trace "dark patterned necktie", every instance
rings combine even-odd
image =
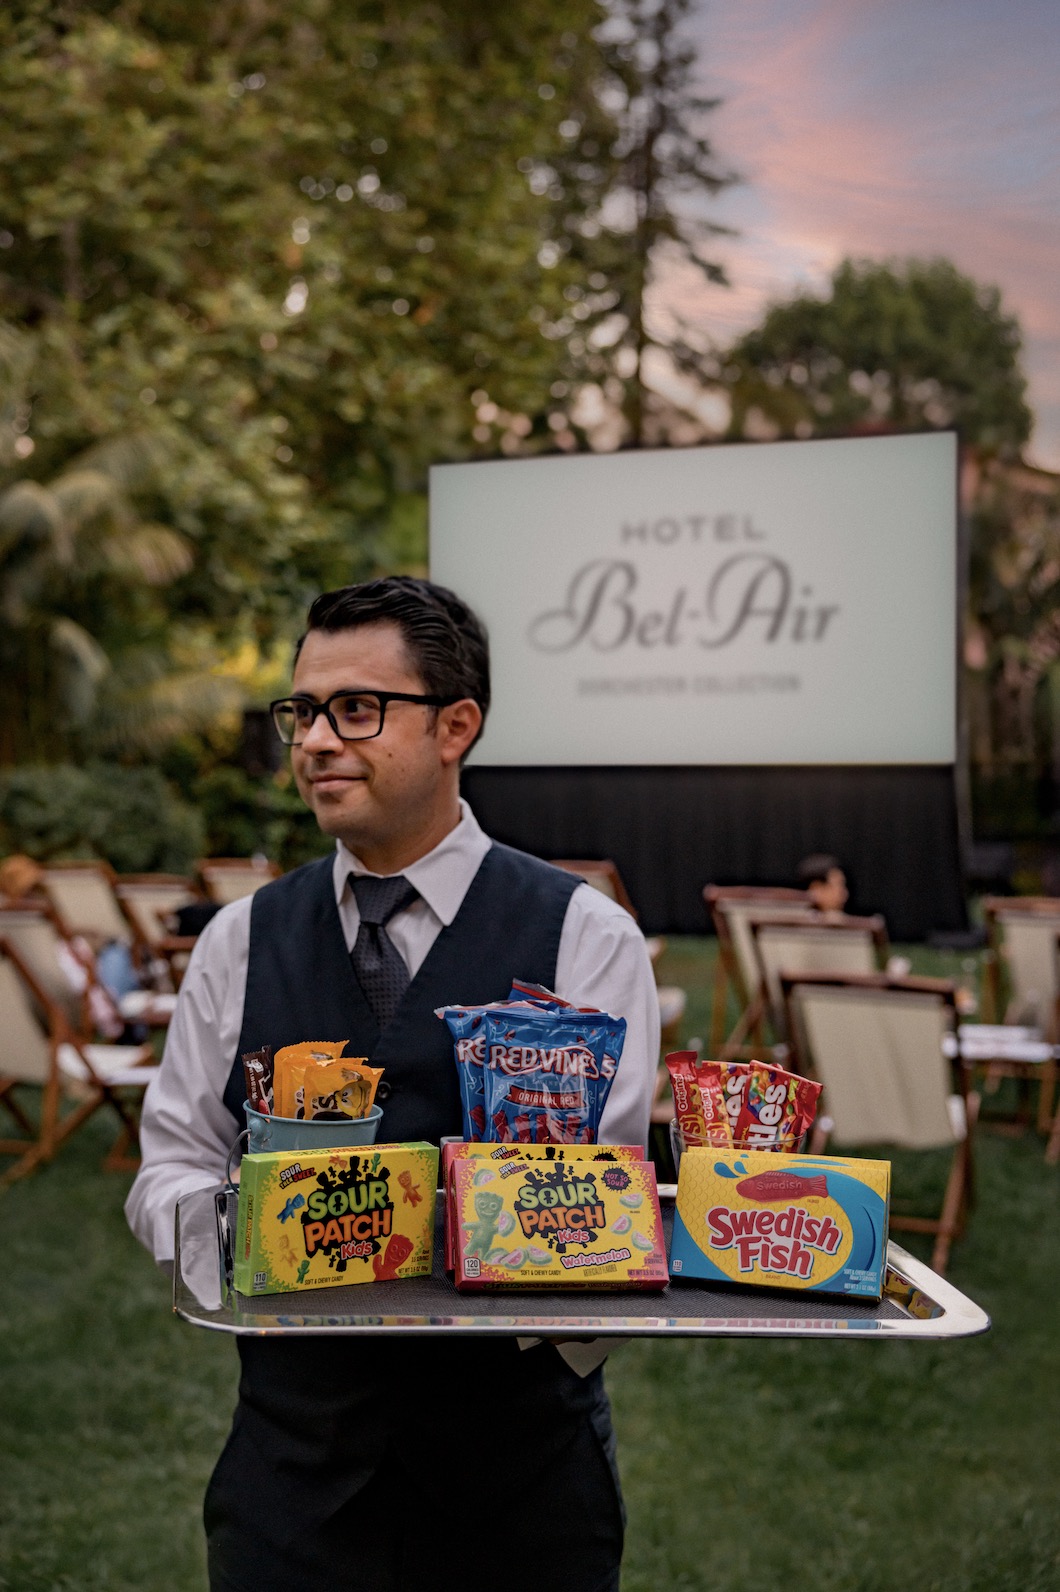
[[[349,879],[357,902],[361,920],[356,941],[350,954],[352,966],[380,1029],[384,1029],[393,1017],[409,985],[410,979],[406,966],[384,927],[391,917],[418,898],[418,892],[403,875],[384,878],[351,875]]]

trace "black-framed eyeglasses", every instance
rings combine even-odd
[[[334,693],[322,703],[301,695],[270,702],[270,713],[280,740],[286,745],[301,745],[319,714],[324,714],[335,735],[346,742],[375,738],[382,733],[387,706],[394,701],[437,707],[449,705],[460,698],[455,697],[380,691],[353,691],[348,689]]]

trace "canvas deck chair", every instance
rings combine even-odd
[[[195,870],[209,899],[219,905],[226,905],[249,895],[283,873],[279,865],[264,858],[251,857],[247,858],[214,858],[200,859],[195,866]]]
[[[827,1142],[841,1154],[845,1148],[893,1145],[909,1149],[952,1148],[952,1161],[939,1216],[891,1215],[891,1228],[935,1234],[932,1267],[944,1272],[953,1241],[962,1234],[973,1194],[973,1138],[980,1100],[968,1087],[969,1069],[954,1042],[957,1025],[955,986],[948,981],[877,974],[861,976],[819,975],[781,978],[796,1069],[818,1079],[824,1085],[811,1150],[820,1154]]]
[[[116,998],[102,988],[92,956],[83,943],[74,949],[48,902],[24,898],[13,903],[0,898],[0,935],[11,944],[45,993],[61,1010],[77,1040],[92,1042],[106,1018],[164,1028],[172,1018],[176,995],[141,990]]]
[[[715,966],[709,1050],[711,1056],[718,1056],[727,1041],[727,1011],[730,992],[734,995],[738,1010],[737,1025],[741,1024],[758,990],[759,974],[748,921],[755,913],[763,917],[773,912],[786,916],[812,911],[804,891],[783,887],[709,885],[704,887],[703,894],[718,939],[718,953]],[[762,1041],[761,1026],[752,1036]]]
[[[1060,931],[1060,899],[1047,897],[987,897],[983,903],[983,917],[988,939],[985,986],[987,1005],[983,1020],[1034,1026],[1047,1037],[1054,1037],[1057,1003],[1060,994],[1055,953],[1056,936]]]
[[[758,989],[745,1017],[746,1032],[765,1016],[778,1040],[785,1040],[788,1031],[780,975],[824,973],[865,975],[884,969],[888,950],[886,926],[882,916],[860,917],[801,913],[785,917],[752,915],[747,919],[758,975]]]
[[[69,936],[81,934],[98,943],[116,940],[132,948],[134,937],[131,927],[122,911],[115,892],[116,875],[106,862],[50,863],[44,871],[39,885],[51,905],[64,932]]]
[[[12,946],[49,999],[57,1004],[75,1036],[86,1040],[92,1038],[92,1025],[88,1005],[88,992],[92,971],[84,966],[84,988],[77,990],[63,968],[63,950],[68,944],[53,909],[46,901],[27,898],[11,901],[0,898],[0,936]]]
[[[636,921],[639,917],[615,863],[611,860],[551,859],[551,865],[572,873],[584,879],[586,883],[624,908]],[[675,1042],[687,1004],[687,993],[681,987],[657,984],[663,1045],[665,1049]],[[665,949],[666,940],[659,936],[646,936],[645,941],[652,963],[657,961]]]
[[[0,1138],[0,1156],[15,1158],[0,1174],[0,1186],[11,1183],[53,1157],[62,1142],[91,1115],[106,1104],[119,1118],[120,1135],[103,1162],[106,1169],[133,1169],[138,1163],[137,1115],[127,1095],[140,1095],[157,1072],[150,1047],[87,1044],[76,1038],[59,1006],[51,1000],[8,940],[0,939],[0,1108],[19,1130],[16,1136]],[[27,1109],[29,1092],[39,1093],[39,1108],[33,1116]],[[64,1111],[64,1096],[73,1098]]]
[[[1032,1027],[1051,1044],[1060,1041],[1060,961],[1057,956],[1057,938],[1060,933],[1060,899],[1048,897],[985,898],[982,909],[988,940],[984,985],[984,1021]],[[985,1065],[984,1088],[993,1093],[1002,1077],[1015,1076],[1026,1086],[1039,1085],[1036,1115],[1038,1131],[1048,1133],[1052,1116],[1056,1076],[1055,1064],[1028,1068],[1001,1056]]]
[[[168,918],[181,908],[201,899],[191,880],[177,875],[124,875],[116,884],[115,893],[133,931],[141,965],[145,967],[156,966],[162,975],[162,980],[174,990],[178,989],[196,938],[171,933]]]

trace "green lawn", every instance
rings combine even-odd
[[[1060,1587],[1060,1432],[1057,1363],[1057,1277],[1060,1273],[1059,1171],[1044,1166],[1040,1140],[982,1133],[979,1143],[980,1198],[967,1237],[954,1251],[950,1279],[990,1311],[995,1329],[987,1337],[946,1345],[792,1342],[634,1342],[613,1355],[609,1373],[630,1519],[623,1592],[778,1592],[783,1587],[814,1592],[1054,1592]],[[235,1389],[236,1358],[231,1340],[180,1324],[168,1311],[168,1286],[129,1236],[120,1210],[129,1179],[98,1170],[111,1128],[99,1120],[73,1138],[53,1165],[0,1196],[0,1586],[13,1592],[202,1592],[205,1582],[199,1511],[205,1482],[227,1430]],[[691,990],[688,1033],[706,1034],[710,942],[672,941],[663,974]],[[942,1180],[944,1162],[902,1160],[894,1164],[897,1192]],[[915,954],[919,971],[959,972],[961,958]]]

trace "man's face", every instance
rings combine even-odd
[[[350,742],[341,740],[320,713],[300,746],[291,747],[292,770],[300,793],[325,833],[341,838],[369,866],[384,872],[407,864],[421,843],[427,850],[455,824],[459,760],[474,736],[482,717],[473,703],[464,702],[439,710],[412,703],[392,702],[386,708],[382,733],[375,738]],[[310,631],[303,645],[293,675],[292,692],[322,702],[339,690],[377,690],[426,694],[425,687],[408,656],[400,629],[387,621],[336,632]]]

